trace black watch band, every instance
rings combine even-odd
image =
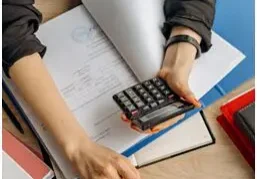
[[[201,48],[199,44],[196,39],[188,35],[175,35],[177,36],[170,37],[167,42],[165,48],[165,52],[169,46],[176,43],[182,42],[186,42],[191,44],[194,45],[197,50],[196,57],[195,57],[196,59],[200,57],[201,53]]]

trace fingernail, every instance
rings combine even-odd
[[[128,122],[130,121],[126,118],[121,118],[124,122]]]
[[[160,131],[161,129],[158,128],[154,128],[153,130],[152,128],[152,132],[156,133]]]
[[[193,101],[195,105],[195,106],[199,108],[201,107],[201,104],[195,97]]]
[[[132,124],[131,127],[133,130],[137,130],[136,131],[141,133],[141,132],[136,126]]]
[[[120,116],[123,121],[126,122],[130,122],[130,121],[124,114],[120,114],[122,115]]]

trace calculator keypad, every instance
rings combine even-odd
[[[163,107],[172,104],[173,107],[178,109],[178,110],[175,111],[179,111],[180,108],[186,107],[184,106],[189,105],[184,102],[181,102],[180,98],[172,92],[172,91],[168,86],[162,79],[158,78],[153,78],[153,79],[145,81],[142,83],[131,87],[113,96],[114,99],[124,112],[127,117],[132,120],[140,119],[144,116],[153,112],[159,110]]]

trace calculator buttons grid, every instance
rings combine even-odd
[[[179,107],[177,108],[183,107],[183,103],[180,102],[176,103],[177,96],[172,92],[165,82],[158,78],[154,78],[154,79],[146,81],[140,84],[138,84],[127,89],[115,95],[118,102],[123,109],[123,110],[128,112],[128,117],[131,117],[136,116],[134,117],[145,115],[149,113],[151,113],[151,108],[152,110],[161,108],[163,106],[174,103],[174,106]]]

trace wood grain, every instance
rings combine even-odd
[[[217,117],[220,113],[219,109],[220,105],[242,92],[254,87],[254,79],[251,79],[229,94],[216,102],[204,110],[208,121],[216,139],[216,144],[211,146],[207,147],[179,156],[170,159],[139,169],[143,179],[219,179],[250,179],[254,178],[254,172],[248,165],[237,149],[233,144],[219,125],[216,120]],[[43,21],[45,22],[76,6],[81,3],[80,0],[36,0],[35,6],[43,13]],[[3,97],[10,106],[16,116],[21,123],[25,131],[25,135],[21,135],[10,122],[4,111],[2,115],[3,127],[8,130],[28,145],[38,151],[39,149],[37,142],[32,133],[20,117],[18,113],[3,92]]]

